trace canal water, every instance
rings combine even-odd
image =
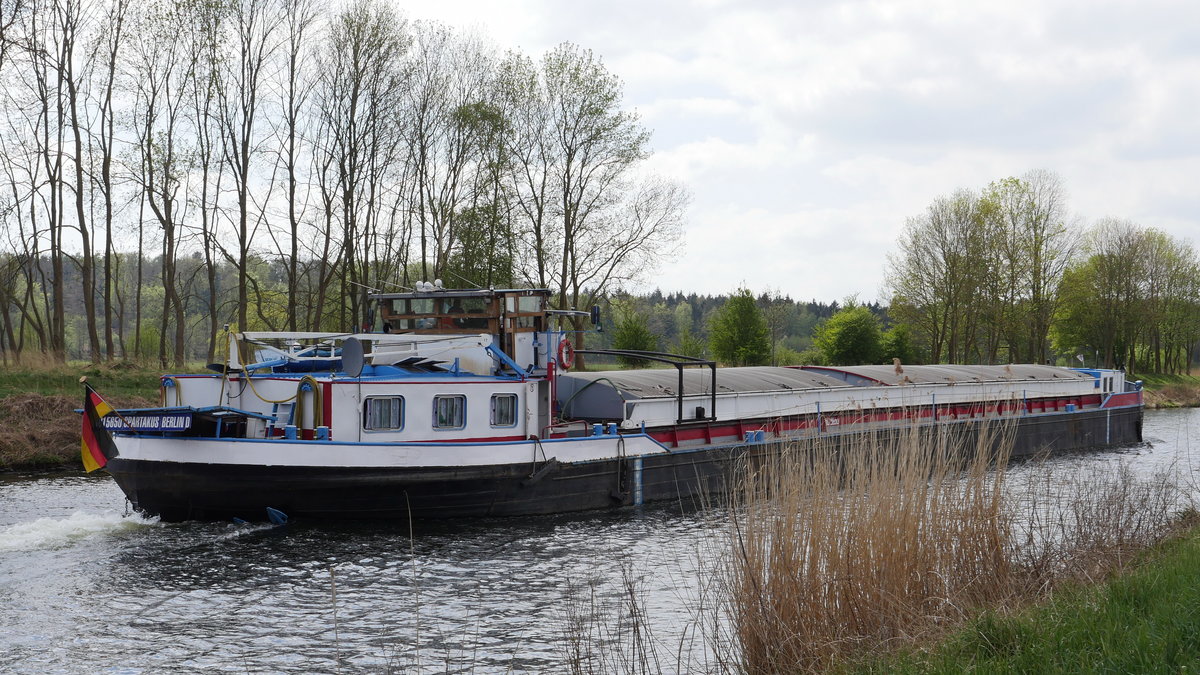
[[[614,619],[628,609],[631,589],[660,654],[650,669],[666,672],[707,670],[711,660],[701,633],[712,613],[698,608],[712,601],[703,585],[722,534],[713,514],[675,504],[611,513],[423,525],[415,534],[404,524],[313,525],[296,521],[282,528],[218,523],[165,524],[127,513],[123,496],[110,478],[65,474],[52,477],[0,477],[0,672],[30,673],[371,672],[561,672],[567,669],[573,645],[594,657],[599,645],[629,641],[628,624]],[[1200,410],[1147,411],[1143,446],[1073,455],[1036,465],[1037,471],[1076,470],[1081,464],[1126,465],[1141,474],[1169,470],[1190,487],[1200,475],[1200,458],[1192,449],[1200,440]],[[1036,469],[1029,464],[1013,468],[1015,475]]]

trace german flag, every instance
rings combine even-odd
[[[103,400],[97,392],[89,385],[84,382],[85,394],[82,418],[81,445],[81,452],[84,468],[89,473],[105,466],[109,458],[118,454],[110,434],[101,421],[103,417],[113,412],[113,408]]]

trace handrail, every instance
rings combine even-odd
[[[659,362],[674,366],[678,370],[677,413],[677,424],[681,424],[687,421],[713,421],[717,420],[716,411],[716,362],[679,354],[638,350],[600,349],[577,349],[574,353],[589,355],[607,355]],[[685,421],[683,411],[684,385],[684,367],[689,366],[707,366],[711,372],[711,399],[708,416]]]

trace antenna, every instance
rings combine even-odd
[[[381,292],[379,289],[363,284],[357,282],[349,281],[350,284],[361,287],[368,291],[377,293]]]
[[[477,290],[482,288],[481,286],[449,270],[444,270],[443,273],[449,275],[470,286]]]

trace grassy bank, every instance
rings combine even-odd
[[[1200,407],[1200,376],[1142,374],[1135,377],[1142,380],[1146,391],[1145,400],[1148,407],[1163,408],[1194,407]]]
[[[162,371],[156,367],[147,367],[125,362],[119,362],[112,365],[66,364],[28,366],[11,366],[0,373],[0,400],[16,395],[27,394],[39,394],[45,396],[65,396],[82,398],[82,391],[79,382],[80,377],[86,376],[89,383],[105,396],[114,398],[129,397],[154,398],[158,397],[159,378]]]
[[[961,673],[965,670],[993,672],[1182,672],[1200,667],[1200,611],[1200,528],[1193,527],[1186,535],[1155,547],[1132,571],[1098,586],[1076,586],[1058,591],[1047,603],[1015,613],[984,612],[933,650],[923,652],[912,651],[860,667],[859,672]]]
[[[80,417],[73,411],[82,406],[82,388],[78,379],[83,376],[115,407],[141,407],[158,404],[159,370],[123,363],[109,366],[74,364],[12,366],[0,373],[0,470],[50,470],[80,468]]]

